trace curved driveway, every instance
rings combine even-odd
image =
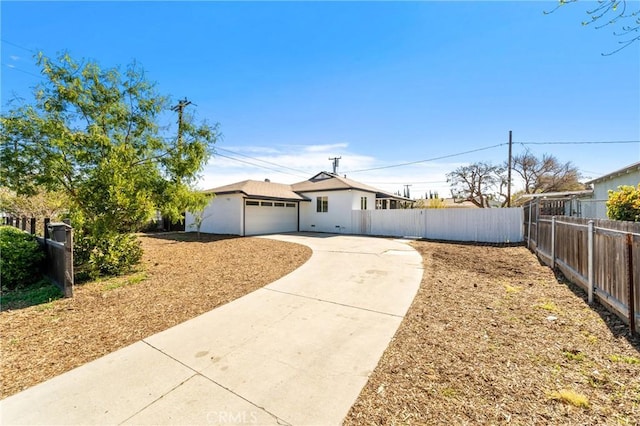
[[[422,258],[405,241],[377,238],[323,234],[285,234],[265,237],[304,244],[312,248],[313,254],[309,261],[295,271],[263,288],[200,316],[1,401],[0,412],[2,424],[312,424],[324,425],[341,423],[394,334],[416,293],[422,277]]]

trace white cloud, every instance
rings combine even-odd
[[[14,61],[19,61],[21,58],[18,56],[14,55],[10,55],[9,58]]]
[[[310,152],[328,152],[342,149],[346,149],[349,145],[346,143],[336,143],[332,144],[322,144],[305,146],[303,151]]]

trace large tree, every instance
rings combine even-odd
[[[544,154],[540,159],[531,153],[527,151],[519,155],[513,156],[512,169],[524,180],[524,193],[529,194],[551,192],[579,190],[584,189],[584,185],[579,182],[580,174],[577,168],[571,162],[561,163],[555,156],[548,154]]]
[[[506,204],[506,197],[504,193],[506,189],[506,180],[503,167],[483,162],[477,162],[465,166],[461,166],[447,174],[447,180],[450,184],[453,197],[456,202],[468,201],[482,208],[491,207],[494,201],[503,206]]]
[[[45,80],[34,89],[35,103],[12,109],[0,117],[0,159],[2,166],[0,184],[22,194],[34,194],[39,189],[62,192],[69,198],[69,210],[79,238],[76,253],[79,261],[91,264],[94,272],[113,273],[138,260],[140,256],[139,246],[129,234],[160,210],[175,218],[187,208],[197,208],[207,201],[192,188],[213,150],[213,145],[218,137],[218,125],[196,124],[188,114],[182,115],[177,131],[168,136],[159,123],[159,115],[169,109],[169,99],[158,93],[154,85],[147,80],[143,71],[135,62],[122,71],[118,68],[101,69],[95,61],[76,62],[67,54],[54,59],[38,54],[37,61]]]
[[[594,26],[596,29],[607,28],[613,29],[613,35],[619,38],[618,43],[619,47],[607,53],[602,54],[606,56],[617,52],[639,41],[640,41],[640,8],[637,1],[617,0],[597,0],[597,2],[583,2],[590,5],[586,11],[588,19],[582,22],[582,26]],[[560,8],[569,4],[578,2],[578,0],[558,0],[557,6],[550,11],[544,13],[552,13]]]

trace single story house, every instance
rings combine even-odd
[[[605,202],[606,203],[608,199],[608,190],[617,190],[620,185],[632,186],[636,187],[640,182],[640,161],[636,163],[589,181],[585,184],[593,186],[593,194],[591,199],[580,199],[580,216],[584,217],[600,219],[607,219]]]
[[[248,180],[207,190],[215,196],[203,212],[200,232],[208,233],[238,235],[242,236],[299,231],[332,232],[351,232],[351,210],[393,209],[412,203],[411,199],[405,198],[329,172],[321,172],[307,180],[290,185],[264,181]],[[193,213],[185,212],[185,231],[196,231]]]

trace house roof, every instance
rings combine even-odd
[[[287,200],[298,201],[307,201],[306,198],[291,190],[291,185],[276,183],[265,181],[246,180],[244,181],[210,189],[205,191],[207,193],[213,193],[219,195],[235,193],[241,193],[251,198]]]
[[[309,199],[300,194],[306,192],[342,190],[354,189],[376,194],[376,198],[383,199],[393,199],[407,201],[414,201],[410,199],[392,194],[370,186],[327,172],[321,172],[314,176],[308,180],[291,185],[262,181],[248,180],[206,190],[203,192],[221,195],[225,194],[240,193],[250,198],[265,199],[272,199],[298,201],[309,201]]]
[[[604,175],[592,180],[586,182],[586,184],[591,184],[596,183],[625,174],[631,173],[635,171],[640,171],[640,161],[630,165],[623,168],[610,173]]]
[[[322,172],[305,181],[299,182],[291,185],[294,192],[314,192],[321,191],[342,190],[355,189],[376,194],[376,198],[385,199],[394,199],[408,201],[414,201],[409,198],[396,195],[353,180],[328,172]]]
[[[546,198],[552,198],[556,199],[560,198],[583,197],[590,196],[593,192],[593,190],[581,190],[577,191],[570,191],[550,192],[542,193],[526,194],[522,194],[517,198],[520,199]]]

